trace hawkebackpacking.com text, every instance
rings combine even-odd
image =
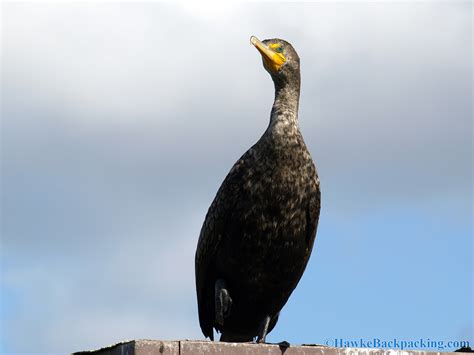
[[[334,338],[325,340],[325,345],[335,347],[369,348],[375,348],[398,349],[402,350],[407,349],[435,349],[439,350],[452,349],[456,349],[470,346],[469,341],[461,341],[457,340],[455,341],[435,340],[428,338],[423,338],[408,340],[400,340],[395,338],[390,340],[380,339],[381,338],[363,339],[364,338],[354,339]]]

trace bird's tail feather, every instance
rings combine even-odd
[[[255,339],[251,336],[248,336],[237,334],[232,333],[228,332],[224,332],[221,334],[220,341],[223,342],[253,342],[254,340]]]

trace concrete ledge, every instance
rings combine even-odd
[[[150,355],[154,354],[175,355],[205,355],[220,354],[243,355],[319,355],[418,355],[453,354],[446,352],[376,349],[338,348],[316,345],[291,345],[287,347],[276,344],[229,343],[184,340],[178,341],[142,340],[134,340],[116,344],[97,350],[77,352],[73,355],[99,354],[106,355]]]

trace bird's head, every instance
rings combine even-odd
[[[250,40],[251,42],[258,50],[261,53],[264,67],[270,74],[275,83],[282,82],[291,82],[296,80],[299,84],[300,72],[300,60],[298,55],[292,45],[286,41],[281,39],[268,39],[261,41],[253,35]]]

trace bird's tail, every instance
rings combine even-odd
[[[253,342],[254,338],[252,336],[248,336],[232,333],[228,332],[224,332],[221,334],[220,341],[223,342]]]

